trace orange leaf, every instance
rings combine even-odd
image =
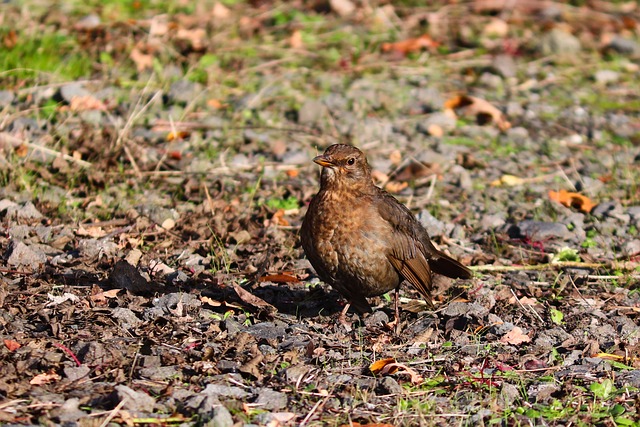
[[[573,192],[569,192],[565,190],[560,190],[559,192],[551,191],[548,192],[549,198],[562,204],[567,207],[572,207],[577,209],[583,212],[588,213],[596,206],[589,198],[578,193]]]
[[[462,94],[464,95],[457,95],[445,102],[445,111],[462,110],[463,114],[476,116],[476,121],[481,125],[485,124],[492,121],[497,125],[500,130],[504,131],[510,128],[511,124],[506,119],[501,111],[486,100],[479,98]]]
[[[395,52],[406,56],[410,53],[426,49],[432,50],[438,47],[440,43],[434,41],[429,35],[425,34],[417,38],[413,38],[393,43],[383,43],[381,47],[383,52]]]
[[[380,373],[385,366],[391,363],[395,363],[397,361],[393,358],[385,358],[387,359],[382,359],[375,361],[374,362],[370,364],[369,369],[373,374],[377,374]],[[394,372],[389,372],[392,373]]]
[[[278,274],[270,274],[260,277],[258,281],[261,282],[265,282],[267,281],[277,283],[296,283],[300,281],[297,277],[286,273],[282,273]]]
[[[190,134],[189,132],[185,131],[173,131],[168,133],[167,137],[166,137],[168,141],[181,140],[187,138]]]
[[[5,339],[4,342],[5,345],[10,352],[11,352],[15,351],[21,347],[21,344],[13,340],[7,339]]]

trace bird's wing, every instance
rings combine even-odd
[[[471,271],[460,263],[434,247],[427,232],[408,209],[392,196],[380,189],[380,200],[377,204],[378,211],[383,219],[391,225],[394,234],[390,256],[398,261],[390,260],[396,269],[424,295],[426,291],[430,293],[432,287],[431,280],[432,271],[453,278],[471,278]]]

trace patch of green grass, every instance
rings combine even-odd
[[[60,33],[49,34],[45,33],[37,33],[33,35],[18,33],[18,45],[10,49],[4,48],[0,50],[0,66],[4,71],[4,75],[18,81],[23,80],[32,81],[39,78],[43,74],[53,74],[60,79],[71,80],[89,76],[92,72],[93,60],[82,51],[74,37]]]
[[[272,209],[279,209],[288,210],[295,209],[299,207],[299,202],[297,198],[293,196],[290,196],[286,198],[271,198],[266,201],[267,206]]]

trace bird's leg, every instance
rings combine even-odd
[[[338,322],[343,325],[345,326],[348,331],[351,331],[351,322],[349,322],[346,318],[346,314],[349,309],[351,304],[347,303],[343,309],[338,317]]]
[[[396,334],[400,335],[400,326],[399,303],[399,288],[398,286],[395,290],[394,307],[395,312],[394,310],[395,315],[394,320],[386,325],[386,327],[392,330],[395,329]]]

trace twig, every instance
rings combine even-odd
[[[566,262],[559,262],[543,264],[529,265],[506,266],[494,265],[470,266],[470,269],[477,272],[496,272],[519,271],[528,271],[555,270],[565,268],[600,269],[604,269],[626,271],[632,271],[639,267],[640,267],[640,263],[628,261],[626,262],[618,262],[614,261],[603,263],[592,263],[568,261]]]
[[[528,309],[528,311],[532,312],[538,319],[541,323],[544,323],[544,321],[531,305],[527,305]],[[527,309],[520,301],[513,289],[510,289],[511,292],[519,306],[524,310],[527,311]]]
[[[309,421],[313,415],[318,409],[320,407],[324,405],[331,396],[332,395],[328,394],[327,395],[324,399],[320,400],[317,401],[310,411],[302,421],[299,425],[300,427],[304,427]]]
[[[62,157],[63,159],[73,163],[75,163],[83,167],[88,168],[92,166],[92,163],[79,159],[77,159],[70,155],[66,154],[60,152],[43,146],[28,142],[24,142],[25,145],[30,148],[37,151],[41,151],[47,154],[58,156]]]
[[[128,400],[128,396],[125,396],[118,404],[109,414],[101,424],[99,427],[106,427]]]
[[[74,353],[67,347],[61,344],[55,343],[52,344],[56,347],[57,347],[62,350],[66,353],[74,360],[78,367],[82,365],[82,364]]]

